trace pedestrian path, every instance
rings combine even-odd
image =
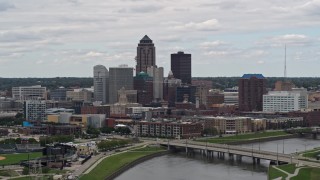
[[[286,180],[289,180],[293,177],[297,176],[300,170],[300,169],[305,168],[307,167],[300,167],[294,170],[296,171],[292,174],[285,171],[275,166],[272,167],[276,169],[277,169],[277,170],[282,172],[288,175],[286,178]],[[277,178],[273,179],[275,180],[280,180],[283,178],[279,177]]]

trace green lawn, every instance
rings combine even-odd
[[[7,159],[1,160],[0,161],[0,165],[6,165],[15,164],[19,164],[21,160],[28,160],[28,153],[20,153],[18,154],[1,154],[0,156],[2,156],[6,158]],[[33,159],[38,157],[42,157],[42,152],[31,152],[33,153],[29,153],[30,160],[31,159]]]
[[[271,166],[269,168],[268,177],[269,175],[269,180],[272,180],[279,177],[282,177],[282,180],[286,180],[285,179],[287,176],[287,174],[283,173],[284,172],[279,171]]]
[[[116,171],[120,168],[129,163],[144,156],[158,152],[163,151],[163,149],[162,148],[152,147],[147,147],[140,149],[126,152],[111,156],[105,159],[96,166],[90,173],[84,175],[79,179],[84,180],[99,180],[103,179]]]
[[[283,165],[277,166],[278,168],[283,170],[291,174],[293,174],[296,168],[295,164],[285,164],[287,165]]]
[[[319,180],[320,178],[320,168],[319,168],[308,167],[300,169],[300,170],[298,175],[291,178],[290,180]],[[286,179],[284,178],[288,175],[272,167],[269,167],[269,173],[268,171],[269,177],[269,179],[274,179],[280,177],[282,177],[282,179]],[[287,165],[283,165],[277,166],[278,168],[283,170],[291,174],[293,174],[296,168],[295,164],[289,164]]]
[[[320,178],[320,168],[303,168],[305,169],[300,169],[299,174],[296,176],[291,178],[291,180],[319,180]]]
[[[12,177],[13,176],[18,176],[19,174],[13,170],[0,170],[0,176]]]
[[[202,139],[198,141],[204,142],[217,143],[224,144],[232,142],[239,142],[243,141],[256,139],[263,138],[278,136],[282,136],[287,135],[289,134],[283,131],[272,131],[268,132],[252,133],[245,134],[242,134],[230,136],[213,138],[207,139]]]
[[[303,157],[316,158],[318,154],[319,156],[320,152],[320,148],[317,148],[310,150],[303,153],[302,155]]]

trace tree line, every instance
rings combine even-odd
[[[89,87],[93,86],[93,78],[89,77],[56,77],[54,78],[0,78],[0,91],[11,91],[12,87],[25,86],[37,85],[41,85],[46,87],[50,90],[56,89],[62,86],[67,88],[69,87],[73,87],[77,86],[82,87]],[[274,83],[279,80],[283,81],[285,80],[293,82],[297,87],[305,87],[303,88],[318,87],[320,84],[320,77],[290,77],[286,78],[280,77],[266,77],[268,82],[268,88],[274,88]],[[211,88],[220,89],[230,88],[238,85],[238,81],[241,77],[194,77],[193,80],[208,80],[213,82],[213,87]]]

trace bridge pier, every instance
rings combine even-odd
[[[260,164],[260,158],[257,158],[257,164]]]
[[[228,153],[230,154],[227,156],[229,156],[229,160],[234,160],[234,155],[232,153]]]
[[[252,157],[253,163],[254,165],[256,162],[256,158],[254,157]]]
[[[236,158],[238,162],[241,162],[242,160],[242,155],[236,155]]]
[[[225,155],[225,153],[223,152],[218,152],[218,158],[223,159],[224,159]]]

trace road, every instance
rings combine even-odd
[[[117,153],[114,151],[110,151],[108,152],[103,152],[98,155],[94,156],[86,162],[80,166],[76,168],[73,174],[74,176],[78,176],[78,177],[86,172],[87,173],[89,172],[105,158],[111,155],[112,154]],[[128,150],[126,149],[131,149],[131,148],[140,146],[148,144],[148,142],[145,142],[141,143],[135,144],[132,146],[130,146],[118,149],[122,152]],[[90,171],[89,169],[90,167]]]

